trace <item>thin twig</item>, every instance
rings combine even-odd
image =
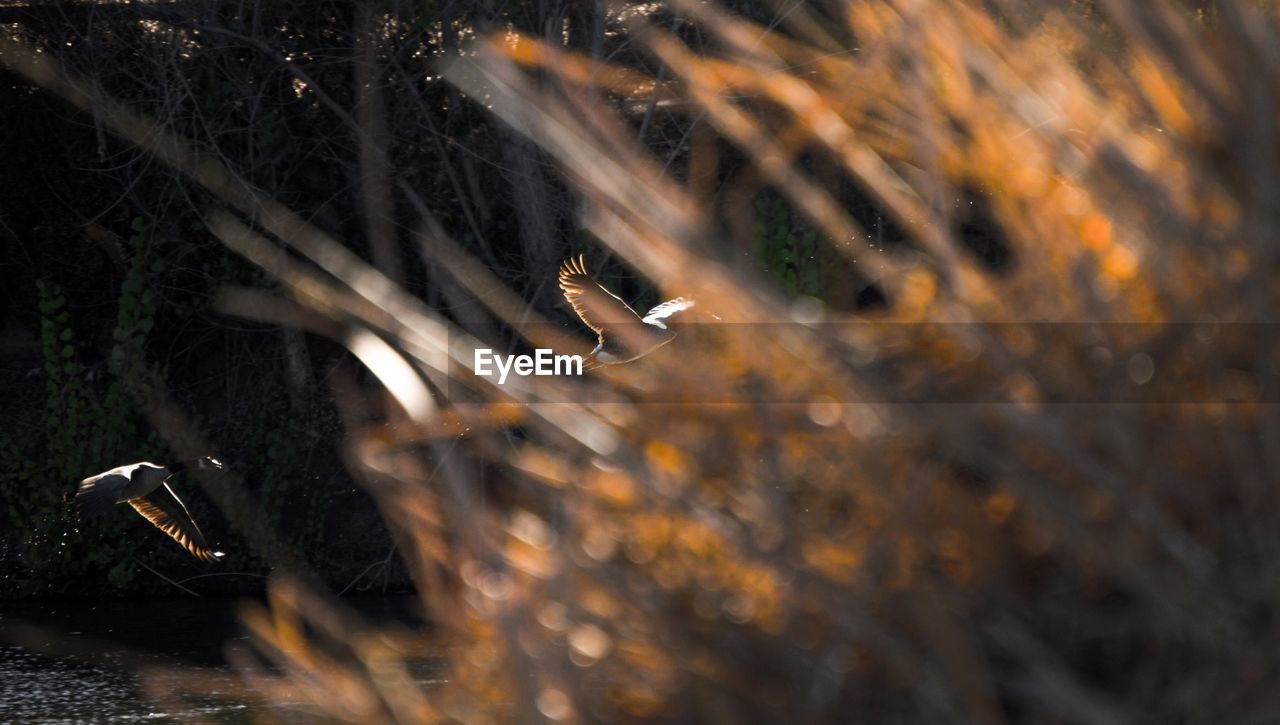
[[[189,588],[157,571],[140,560],[135,558],[134,561],[145,569],[172,585],[198,598],[202,596]]]
[[[269,579],[269,576],[255,574],[246,572],[218,572],[216,573],[209,573],[197,575],[185,578],[177,583],[178,585],[198,579],[214,577],[224,577],[241,576],[265,579]]]
[[[375,562],[367,567],[345,587],[339,592],[338,597],[342,596],[367,574],[379,566],[389,566],[392,557],[397,547],[393,544],[387,555],[383,560]]]

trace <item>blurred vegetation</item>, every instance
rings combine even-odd
[[[75,527],[60,500],[80,477],[127,459],[221,453],[233,471],[190,492],[240,574],[272,571],[265,604],[244,610],[254,649],[234,655],[252,693],[349,721],[599,720],[981,722],[1268,721],[1275,711],[1280,439],[1276,256],[1280,21],[1267,3],[975,3],[855,0],[791,5],[674,2],[669,5],[300,3],[104,6],[90,14],[0,9],[11,35],[0,42],[14,133],[1,140],[19,170],[61,175],[61,185],[4,179],[0,200],[5,246],[6,393],[18,415],[4,434],[3,576],[24,591],[164,588],[126,561],[152,561],[171,575],[188,565],[160,538],[125,537],[130,522]],[[468,370],[476,346],[559,344],[554,329],[578,330],[553,283],[559,260],[580,249],[628,302],[686,293],[725,324],[695,325],[653,356],[577,380],[535,379],[500,387]],[[358,620],[324,593],[384,588],[412,584],[432,627],[394,632]],[[423,660],[446,661],[443,682],[415,678]],[[22,386],[43,382],[44,402]]]

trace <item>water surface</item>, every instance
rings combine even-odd
[[[116,722],[171,722],[198,719],[220,722],[249,722],[269,713],[288,722],[311,719],[302,704],[266,705],[245,691],[238,673],[225,661],[226,646],[246,647],[247,641],[236,620],[239,599],[194,598],[174,600],[41,602],[0,605],[0,722],[47,723]],[[349,600],[368,622],[412,622],[415,600],[410,597],[376,597]],[[424,685],[429,685],[436,671],[430,667],[416,669]]]

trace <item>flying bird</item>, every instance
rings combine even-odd
[[[74,499],[81,519],[99,516],[110,512],[115,504],[127,502],[141,515],[176,541],[195,557],[208,561],[216,561],[224,556],[223,552],[212,550],[183,503],[168,484],[168,479],[190,467],[185,463],[178,463],[167,467],[144,461],[117,467],[85,479],[80,484]],[[222,463],[206,455],[196,460],[195,465],[201,469],[222,469]]]
[[[589,354],[598,364],[618,364],[632,361],[671,341],[678,334],[668,326],[677,316],[695,305],[692,299],[680,297],[662,303],[654,307],[642,317],[619,298],[594,281],[587,271],[581,254],[575,259],[566,260],[561,266],[559,272],[559,283],[565,297],[581,320],[598,335],[598,344]]]

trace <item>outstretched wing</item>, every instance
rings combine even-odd
[[[600,343],[604,344],[611,329],[615,330],[624,325],[635,325],[642,322],[640,318],[627,304],[594,281],[586,270],[583,258],[580,254],[577,259],[571,259],[564,262],[559,271],[559,283],[566,299],[583,322],[598,334]]]
[[[651,309],[641,320],[645,323],[667,330],[667,322],[671,321],[681,313],[695,306],[695,302],[691,299],[679,297],[660,304]]]
[[[80,484],[74,499],[78,514],[83,518],[99,516],[111,511],[130,481],[130,477],[117,468],[113,470],[84,479]]]
[[[163,483],[147,495],[129,500],[132,507],[157,527],[170,536],[195,557],[208,561],[216,561],[225,554],[210,549],[200,531],[185,506],[172,490],[167,483]]]

